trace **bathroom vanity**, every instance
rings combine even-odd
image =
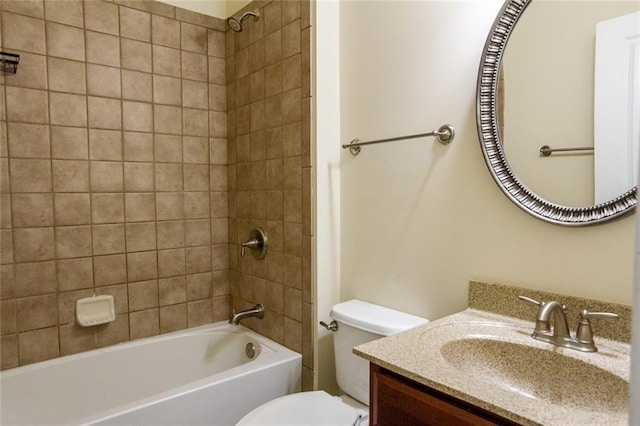
[[[518,424],[429,387],[392,372],[375,364],[371,364],[370,384],[371,388],[370,411],[370,425],[404,425],[411,426],[440,424],[471,425],[515,425]]]
[[[585,424],[625,425],[628,421],[630,340],[631,309],[626,306],[508,286],[471,282],[469,309],[402,333],[355,347],[354,353],[370,361],[370,425],[520,424],[524,425]],[[532,337],[540,308],[526,304],[518,299],[521,294],[545,302],[556,301],[566,306],[567,326],[574,337],[580,310],[615,312],[621,316],[616,323],[593,320],[594,340],[598,351],[592,352],[557,346]],[[555,330],[558,318],[552,317],[549,330]]]

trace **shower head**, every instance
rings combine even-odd
[[[236,32],[240,32],[243,30],[242,26],[242,22],[250,16],[253,16],[255,21],[259,20],[260,14],[259,9],[255,9],[254,11],[246,12],[238,19],[234,17],[229,17],[227,20],[228,25],[232,30]]]

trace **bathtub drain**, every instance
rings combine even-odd
[[[245,353],[248,358],[252,360],[255,355],[256,349],[254,344],[250,342],[251,343],[247,343],[245,347]]]

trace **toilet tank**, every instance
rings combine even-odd
[[[358,300],[351,300],[336,305],[332,308],[331,316],[338,324],[338,329],[334,334],[334,346],[337,382],[343,392],[369,406],[369,362],[351,353],[353,347],[427,323],[426,319],[391,309]]]

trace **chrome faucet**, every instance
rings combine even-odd
[[[235,325],[238,325],[240,321],[246,318],[253,317],[260,319],[264,318],[264,306],[261,304],[256,304],[254,308],[243,311],[237,312],[234,309],[228,323]]]
[[[593,334],[590,322],[591,318],[613,321],[618,320],[619,316],[615,313],[599,312],[590,312],[585,309],[580,312],[580,318],[575,338],[572,338],[570,334],[566,314],[567,310],[566,306],[555,301],[545,302],[539,302],[525,296],[519,296],[519,299],[527,303],[539,306],[540,308],[536,317],[536,324],[532,336],[535,339],[553,344],[557,346],[579,350],[585,352],[596,352],[597,348],[593,339]],[[551,329],[551,318],[553,318],[553,332]]]

